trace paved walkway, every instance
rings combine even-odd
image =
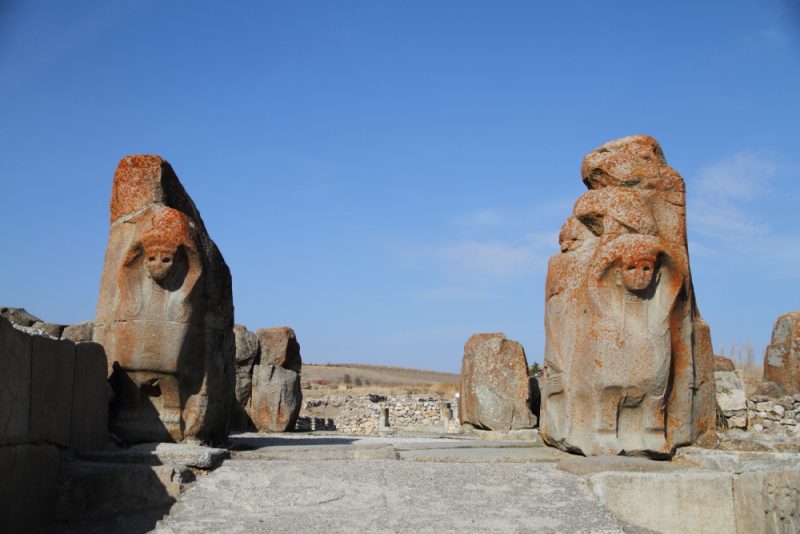
[[[253,434],[236,438],[238,451],[223,466],[201,478],[185,493],[155,529],[160,534],[295,532],[313,533],[350,532],[413,533],[423,532],[576,532],[621,533],[624,526],[602,507],[582,478],[555,469],[554,465],[564,454],[544,447],[531,447],[519,442],[489,442],[473,440],[427,437],[348,438],[340,435],[318,436],[299,434],[266,437]]]

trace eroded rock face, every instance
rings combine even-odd
[[[254,365],[259,353],[259,342],[257,336],[242,325],[235,325],[234,330],[236,353],[236,384],[235,388],[236,402],[231,418],[231,428],[238,430],[247,430],[249,425],[249,418],[246,412],[246,407],[250,397],[252,385],[252,374]]]
[[[656,456],[671,454],[677,446],[691,443],[703,432],[713,428],[715,410],[712,348],[710,330],[697,311],[691,279],[686,241],[685,194],[683,179],[665,160],[659,144],[649,136],[639,135],[613,141],[587,154],[580,171],[589,190],[576,203],[559,236],[561,252],[550,259],[546,285],[546,344],[542,388],[542,419],[539,427],[544,441],[556,447],[589,455],[646,454]]]
[[[110,425],[112,432],[127,442],[160,441],[179,441],[189,437],[209,442],[221,442],[227,437],[229,405],[233,402],[234,374],[233,311],[230,272],[222,256],[207,232],[198,211],[168,163],[158,156],[140,155],[123,158],[115,173],[111,203],[111,227],[98,300],[94,339],[105,347],[108,359],[108,370],[116,398],[111,410]]]
[[[489,333],[487,334],[473,334],[465,344],[462,366],[462,379],[459,398],[459,416],[461,424],[469,424],[480,429],[505,431],[535,427],[536,419],[530,410],[528,367],[524,350],[518,342],[509,340],[501,333]]]
[[[302,391],[300,385],[300,375],[302,364],[299,345],[293,329],[286,327],[260,329],[256,332],[259,348],[258,361],[252,371],[252,384],[246,410],[252,422],[258,430],[265,432],[283,432],[294,428],[302,403]]]
[[[782,388],[787,393],[791,395],[800,393],[800,310],[782,315],[778,318],[773,329],[771,344],[767,347],[764,362],[764,380],[773,382]]]

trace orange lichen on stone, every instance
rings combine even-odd
[[[133,155],[125,157],[121,160],[115,173],[110,206],[110,218],[112,223],[122,217],[138,210],[151,203],[163,201],[163,189],[161,185],[162,167],[168,163],[158,155]]]
[[[672,454],[677,446],[689,444],[712,425],[714,412],[713,369],[709,330],[695,307],[685,236],[685,202],[683,178],[668,165],[656,140],[648,136],[633,136],[615,140],[587,154],[580,171],[589,190],[576,203],[559,236],[561,252],[550,259],[547,276],[545,325],[546,335],[545,361],[542,379],[542,414],[539,431],[546,442],[563,449],[586,454],[644,454],[661,457]]]
[[[658,142],[652,137],[645,135],[636,135],[612,141],[589,153],[584,159],[581,169],[583,180],[589,189],[597,189],[610,186],[617,186],[641,189],[655,189],[661,191],[685,191],[683,180],[678,173],[667,164]]]

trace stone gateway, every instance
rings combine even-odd
[[[110,412],[110,430],[126,442],[179,441],[189,437],[212,443],[224,442],[228,432],[228,414],[234,398],[234,365],[233,310],[230,272],[220,252],[209,236],[197,209],[168,163],[158,156],[139,155],[123,158],[115,174],[111,202],[111,226],[101,282],[93,340],[104,346],[108,360],[108,371],[115,395]]]
[[[559,236],[561,252],[550,259],[547,276],[545,324],[546,342],[542,387],[541,437],[548,443],[559,448],[588,455],[645,454],[655,456],[671,455],[677,446],[690,444],[704,431],[713,429],[715,403],[712,353],[709,328],[699,315],[693,291],[686,240],[685,191],[683,179],[666,162],[656,139],[641,135],[615,140],[586,155],[581,171],[588,190],[576,203]]]

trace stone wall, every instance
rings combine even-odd
[[[765,432],[773,434],[785,434],[791,436],[800,437],[800,425],[798,421],[800,417],[800,394],[789,396],[773,399],[763,396],[754,396],[747,400],[749,430],[756,432]]]
[[[454,433],[460,432],[457,398],[426,394],[420,395],[387,395],[354,393],[354,394],[332,394],[308,398],[304,401],[297,424],[296,430],[331,430],[352,435],[378,435],[397,432],[421,432]]]
[[[11,324],[7,319],[0,316],[0,430],[0,524],[12,532],[48,524],[54,517],[62,452],[67,450],[86,451],[103,448],[108,442],[107,424],[108,394],[106,378],[106,358],[102,347],[94,343],[75,343],[43,335],[33,335]]]

